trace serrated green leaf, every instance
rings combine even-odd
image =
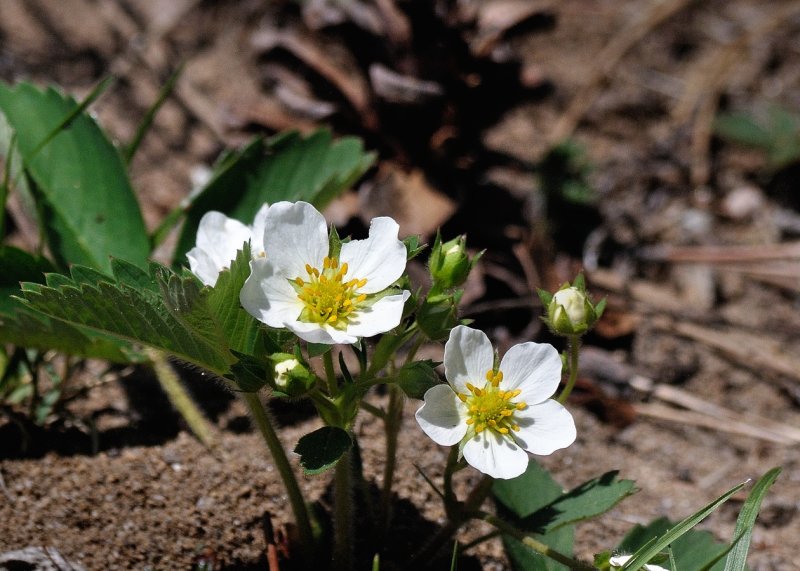
[[[79,328],[64,322],[37,313],[28,309],[18,302],[5,314],[0,314],[0,344],[7,343],[45,351],[54,349],[63,353],[88,358],[96,358],[123,364],[147,361],[146,357],[134,349],[126,342]]]
[[[552,478],[549,473],[536,462],[531,459],[525,472],[518,477],[510,480],[496,480],[492,487],[492,494],[497,503],[498,513],[506,520],[519,529],[530,532],[537,532],[541,530],[528,527],[527,517],[542,509],[562,496],[565,492]],[[503,535],[503,544],[514,569],[520,571],[564,571],[566,567],[539,555],[514,538]],[[572,553],[574,538],[574,527],[565,526],[548,534],[535,534],[536,539],[565,554]]]
[[[56,261],[65,266],[70,263],[88,266],[110,274],[111,270],[109,256],[119,257],[144,267],[149,253],[149,244],[143,220],[120,156],[92,118],[87,113],[79,113],[45,145],[39,148],[56,127],[78,107],[77,101],[50,88],[43,90],[25,82],[13,87],[0,83],[0,110],[15,133],[17,147],[33,186],[33,193],[39,202],[42,226],[45,230],[51,251]]]
[[[734,538],[740,538],[728,556],[725,564],[724,571],[744,571],[746,567],[746,560],[754,525],[763,499],[781,472],[781,468],[777,467],[770,470],[759,479],[748,497],[739,514],[734,532]]]
[[[543,469],[531,461],[526,471],[522,476],[509,480],[498,480],[493,487],[493,493],[496,499],[501,502],[519,518],[524,529],[546,534],[566,525],[592,518],[602,514],[636,491],[634,482],[630,480],[617,480],[618,471],[612,471],[586,482],[567,492],[562,492]],[[534,497],[529,491],[533,489],[538,490]],[[542,499],[543,493],[552,499]]]
[[[494,498],[509,510],[518,518],[523,519],[562,496],[565,491],[552,478],[548,472],[535,461],[531,459],[525,472],[516,478],[510,479],[497,479],[492,486],[492,494]],[[536,494],[532,494],[530,490],[536,490]]]
[[[321,209],[336,196],[350,186],[367,170],[374,160],[374,155],[364,152],[361,140],[351,137],[345,137],[334,141],[329,130],[319,130],[307,136],[294,132],[284,133],[267,141],[257,138],[239,152],[228,154],[222,158],[211,180],[196,197],[190,207],[176,248],[175,261],[182,264],[185,260],[185,254],[194,244],[200,219],[206,211],[215,210],[249,224],[262,204],[286,200],[293,201],[304,200]]]
[[[109,278],[93,283],[80,284],[62,277],[58,281],[57,287],[23,283],[23,295],[32,308],[53,318],[119,338],[148,345],[223,376],[235,359],[225,348],[214,342],[216,331],[194,329],[195,325],[203,322],[201,316],[210,311],[204,301],[190,285],[182,292],[181,285],[195,283],[181,280],[166,268],[158,267],[162,296],[156,296],[150,291],[140,291],[124,283],[116,283]],[[163,296],[170,295],[169,305]],[[210,315],[209,320],[217,319],[217,315]],[[88,277],[90,273],[81,273],[82,277]]]
[[[599,516],[612,508],[624,499],[636,492],[634,481],[628,480],[617,480],[618,471],[611,471],[597,478],[588,481],[562,495],[526,518],[526,529],[540,529],[545,533],[552,531],[566,525]]]
[[[349,434],[341,428],[330,426],[325,426],[302,437],[293,451],[300,456],[300,463],[305,473],[311,475],[323,472],[334,466],[338,461],[352,446],[352,440]]]

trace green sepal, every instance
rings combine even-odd
[[[416,257],[421,253],[427,248],[427,244],[420,244],[420,236],[416,235],[406,236],[402,241],[406,248],[407,254],[407,261],[412,259]]]
[[[343,241],[339,236],[336,228],[334,224],[331,223],[329,233],[329,257],[338,259],[339,258]]]
[[[264,363],[260,360],[248,355],[232,350],[233,355],[239,359],[231,367],[232,379],[242,392],[257,392],[262,388],[268,384],[268,379],[270,375]]]
[[[441,363],[430,360],[425,360],[421,361],[417,361],[404,365],[397,374],[397,383],[407,396],[414,399],[422,400],[426,391],[440,383],[440,379],[434,368]]]

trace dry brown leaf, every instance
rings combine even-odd
[[[481,57],[486,57],[493,51],[499,41],[513,28],[536,16],[548,11],[556,4],[553,0],[497,0],[499,1],[481,3],[477,13],[477,37],[470,43],[470,48],[474,55]]]
[[[377,96],[391,103],[406,105],[424,105],[432,99],[443,95],[443,90],[440,84],[432,81],[426,81],[406,75],[400,74],[381,64],[372,64],[369,69],[370,81]]]
[[[333,85],[359,114],[366,128],[373,129],[377,126],[377,117],[371,106],[369,90],[366,81],[354,65],[343,70],[339,64],[342,54],[335,60],[330,52],[313,37],[297,33],[285,32],[271,28],[263,28],[252,35],[251,42],[254,49],[261,52],[268,53],[279,48],[287,51],[310,68],[313,72]]]

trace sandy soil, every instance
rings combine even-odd
[[[340,109],[331,119],[338,132],[359,134],[381,154],[381,166],[328,214],[350,228],[359,228],[358,212],[394,214],[408,231],[426,232],[443,222],[447,236],[468,230],[471,246],[489,249],[463,308],[503,349],[527,338],[555,342],[542,329],[532,297],[533,287],[554,287],[585,263],[592,291],[609,299],[608,319],[586,342],[600,358],[587,366],[573,406],[579,433],[575,446],[541,460],[566,488],[615,468],[642,490],[598,521],[580,526],[577,544],[582,557],[613,546],[631,526],[663,515],[678,520],[741,481],[782,465],[783,473],[766,500],[753,538],[750,566],[759,571],[795,569],[800,533],[800,458],[797,441],[780,443],[768,423],[800,427],[797,356],[800,352],[797,256],[777,258],[789,280],[767,279],[734,263],[685,263],[650,246],[755,246],[767,251],[800,235],[797,210],[796,171],[765,179],[761,154],[703,137],[709,108],[749,109],[769,102],[800,110],[800,26],[789,2],[666,2],[676,13],[651,26],[597,85],[576,121],[576,138],[586,144],[599,203],[587,219],[581,210],[560,212],[560,226],[583,237],[595,228],[587,247],[544,239],[541,191],[532,171],[556,125],[599,65],[598,53],[617,38],[634,38],[644,11],[638,2],[568,0],[542,3],[542,15],[497,43],[518,55],[520,68],[468,59],[456,63],[506,89],[508,68],[523,74],[527,90],[510,98],[487,87],[480,97],[454,98],[447,108],[410,113],[409,130],[398,130],[367,85],[363,36],[348,24],[318,33],[339,76],[328,77],[324,94]],[[48,545],[87,569],[195,569],[201,562],[217,569],[265,569],[264,517],[280,528],[288,521],[286,501],[265,448],[248,424],[242,403],[213,383],[187,371],[185,380],[219,431],[220,444],[212,454],[190,436],[146,372],[123,370],[110,382],[69,405],[69,414],[22,437],[16,424],[0,419],[0,552]],[[93,108],[102,124],[119,140],[127,140],[177,62],[187,61],[176,95],[164,106],[133,165],[134,184],[151,228],[190,191],[192,177],[222,149],[281,126],[309,127],[314,121],[287,113],[275,91],[275,65],[287,62],[263,47],[263,34],[274,26],[305,38],[298,9],[283,5],[270,12],[259,2],[7,0],[0,4],[0,79],[56,83],[80,97],[106,72],[121,78]],[[444,518],[438,502],[414,466],[438,478],[447,452],[425,438],[412,418],[418,403],[409,401],[400,441],[395,528],[389,558],[397,560]],[[379,424],[366,417],[359,425],[367,480],[379,482],[384,439]],[[307,409],[277,408],[287,447],[316,426]],[[508,569],[498,540],[474,550],[460,568]],[[726,504],[702,526],[723,540],[730,538],[743,495]],[[401,43],[391,54],[398,69],[432,73],[435,66]],[[329,477],[303,478],[309,497],[328,506]],[[729,410],[728,416],[714,417],[685,396]],[[406,205],[415,200],[431,204],[429,220]],[[723,67],[719,54],[733,44],[735,66]],[[451,24],[470,40],[478,34],[468,24]],[[463,471],[458,482],[463,492],[476,477]],[[408,14],[418,13],[411,3],[396,2]],[[11,240],[24,245],[29,238],[18,232]],[[417,38],[434,32],[418,27]],[[736,44],[748,32],[753,41]]]

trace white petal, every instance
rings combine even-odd
[[[500,369],[503,373],[502,390],[521,389],[522,393],[517,400],[522,400],[530,405],[542,402],[551,397],[557,389],[561,378],[562,361],[557,351],[552,345],[528,342],[512,346],[501,360]]]
[[[348,264],[348,271],[344,279],[367,279],[367,284],[358,290],[362,293],[376,293],[383,290],[396,281],[404,272],[406,265],[406,249],[404,245],[398,238],[399,225],[390,217],[379,217],[372,220],[368,238],[363,240],[355,240],[341,245],[340,262]]]
[[[527,451],[539,455],[548,455],[556,450],[565,448],[571,445],[576,439],[576,430],[573,418],[567,409],[553,399],[545,402],[529,406],[521,411],[516,411],[513,418],[520,427],[519,431],[514,433],[515,440]]]
[[[253,257],[260,256],[264,251],[264,239],[266,220],[266,216],[270,206],[266,203],[263,204],[254,217],[254,221],[251,227],[251,253]]]
[[[619,556],[614,556],[609,559],[609,564],[613,567],[621,567],[626,564],[628,560],[633,556],[630,555],[617,555]],[[660,566],[652,564],[645,564],[644,567],[645,571],[668,571],[668,570]]]
[[[329,253],[327,229],[324,217],[310,204],[303,202],[279,202],[270,206],[265,218],[264,245],[267,258],[271,260],[282,274],[291,279],[298,277],[307,278],[305,263],[321,270],[323,258]]]
[[[286,323],[285,326],[302,339],[309,342],[324,344],[351,344],[357,342],[357,337],[346,331],[338,330],[326,324],[303,322],[295,320]]]
[[[213,287],[217,280],[221,270],[216,263],[207,252],[197,247],[190,249],[186,254],[191,271],[200,279],[203,284]]]
[[[302,311],[303,306],[296,293],[284,275],[277,272],[275,265],[270,259],[258,258],[250,262],[251,273],[245,282],[240,293],[240,301],[245,310],[260,321],[272,327],[284,327],[286,322],[295,321]]]
[[[425,394],[423,406],[417,410],[415,416],[422,430],[433,440],[438,444],[448,446],[458,443],[466,435],[467,428],[463,405],[449,385],[440,384],[428,389]]]
[[[199,223],[196,244],[197,248],[204,251],[217,269],[217,273],[230,266],[232,261],[236,258],[237,251],[243,247],[244,243],[250,240],[251,234],[250,228],[238,221],[216,211],[209,211],[203,215]]]
[[[410,291],[404,291],[400,294],[388,296],[382,298],[366,309],[356,311],[351,314],[353,320],[347,328],[347,333],[360,337],[370,337],[390,330],[398,326],[402,317],[405,302],[410,295]]]
[[[487,429],[469,439],[463,447],[463,454],[468,463],[483,473],[495,478],[508,479],[514,478],[520,475],[526,470],[528,463],[528,457],[524,450],[518,446],[509,438]]]
[[[492,369],[494,356],[492,347],[488,338],[482,331],[463,326],[457,326],[452,329],[444,351],[445,376],[456,391],[463,393],[468,392],[465,383],[469,382],[479,387],[483,387],[486,381],[486,373]]]

